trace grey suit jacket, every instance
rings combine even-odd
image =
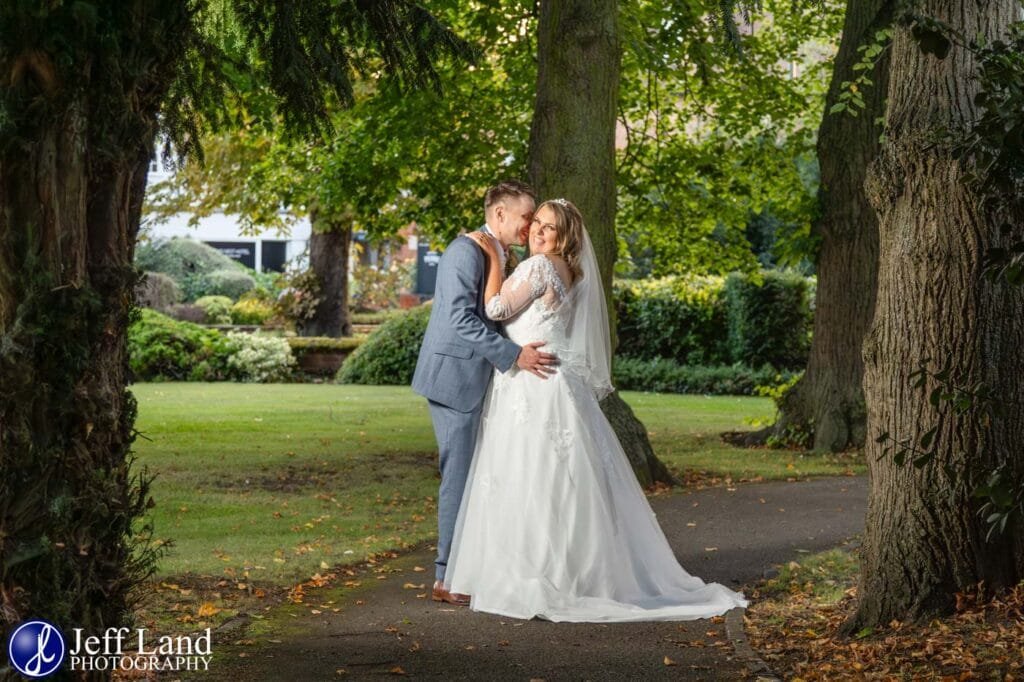
[[[465,236],[459,236],[447,247],[438,265],[433,306],[412,382],[413,390],[427,398],[461,412],[470,412],[480,407],[494,367],[505,373],[515,364],[521,348],[498,332],[499,324],[487,318],[485,312],[486,256],[478,246]]]

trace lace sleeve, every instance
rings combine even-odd
[[[493,320],[505,320],[517,314],[537,298],[543,294],[547,286],[544,264],[548,260],[544,255],[538,255],[523,261],[503,284],[500,292],[492,297],[486,304],[486,315]]]

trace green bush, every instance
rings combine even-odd
[[[629,390],[668,393],[716,395],[758,395],[768,387],[784,384],[794,377],[795,373],[786,371],[778,372],[768,366],[756,369],[740,365],[726,366],[687,366],[662,358],[647,360],[617,357],[613,364],[613,384],[620,390]]]
[[[762,282],[746,275],[732,274],[727,278],[724,289],[728,319],[728,339],[732,361],[752,366],[770,365],[777,368],[794,369],[805,366],[810,346],[810,327],[812,318],[809,298],[810,292],[807,279],[795,272],[767,271],[762,274]]]
[[[384,322],[347,358],[338,373],[337,380],[342,383],[386,385],[407,385],[411,383],[432,306],[423,305],[401,313],[395,313]]]
[[[240,298],[246,293],[254,289],[256,285],[255,279],[242,269],[234,266],[233,267],[216,270],[195,280],[190,280],[191,291],[198,297],[209,296],[225,296],[233,300]]]
[[[241,381],[264,382],[284,381],[291,378],[295,364],[295,358],[292,353],[287,340],[283,338],[236,332],[227,334],[227,343],[230,354],[227,360],[227,365],[233,378]]]
[[[727,277],[669,277],[653,280],[618,280],[613,289],[618,322],[619,354],[626,357],[644,359],[665,358],[684,365],[713,366],[735,364],[758,367],[767,364],[780,369],[795,369],[804,365],[808,353],[812,317],[813,281],[794,272],[767,271],[756,275],[735,273]]]
[[[136,381],[148,381],[164,379],[200,381],[224,380],[229,374],[227,360],[231,350],[223,334],[191,323],[178,321],[152,310],[142,308],[140,317],[129,326],[128,335],[129,365]]]
[[[620,280],[615,282],[614,293],[618,324],[619,353],[630,357],[671,359],[684,364],[720,364],[728,361],[726,318],[721,296],[724,279],[720,277],[667,277],[649,280]]]
[[[235,299],[256,286],[255,279],[239,264],[216,249],[205,244],[188,238],[174,238],[139,245],[134,262],[143,270],[168,274],[179,284],[187,302],[208,295],[225,295]]]
[[[225,296],[205,296],[195,300],[195,305],[199,307],[204,311],[206,323],[211,324],[226,325],[232,323],[231,310],[234,302],[229,298]]]
[[[180,302],[184,296],[181,289],[173,278],[166,274],[158,272],[146,272],[136,288],[136,301],[139,306],[163,311]]]

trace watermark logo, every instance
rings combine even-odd
[[[57,627],[45,620],[32,620],[19,625],[11,634],[8,641],[8,655],[11,662],[20,673],[32,678],[42,678],[54,673],[62,664],[66,652],[63,636]]]

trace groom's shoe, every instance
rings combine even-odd
[[[441,581],[435,581],[432,592],[432,601],[451,603],[455,605],[466,606],[470,605],[470,596],[457,593],[452,593],[445,589]]]

